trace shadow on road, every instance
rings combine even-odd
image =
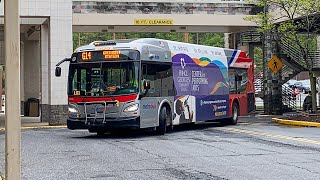
[[[89,136],[74,137],[72,138],[91,139],[119,139],[136,138],[157,137],[166,137],[161,135],[157,135],[153,129],[139,129],[135,130],[131,129],[118,129],[120,130],[115,130],[107,132],[103,135],[98,135],[94,133],[87,135]],[[204,122],[206,123],[194,124],[185,124],[177,126],[176,126],[171,130],[172,129],[168,130],[166,134],[170,134],[187,131],[202,130],[214,127],[220,127],[224,126],[219,123],[215,122]]]

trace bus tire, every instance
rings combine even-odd
[[[156,127],[156,134],[159,135],[164,135],[166,131],[166,127],[167,123],[166,125],[167,121],[166,123],[167,117],[166,119],[167,113],[166,107],[162,107],[160,111],[159,118],[159,125],[160,126]]]
[[[98,137],[99,136],[105,136],[103,135],[107,132],[103,130],[98,130],[96,132]]]
[[[232,115],[230,119],[228,124],[232,125],[236,125],[238,121],[239,115],[239,105],[237,103],[233,103],[232,108]]]

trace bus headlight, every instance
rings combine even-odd
[[[125,112],[130,112],[137,111],[139,107],[139,105],[138,104],[135,104],[131,105],[125,108],[124,111]]]
[[[71,104],[70,103],[68,107],[69,113],[77,113],[80,111],[77,109],[77,105]]]

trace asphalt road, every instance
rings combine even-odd
[[[241,118],[241,123],[235,126],[229,126],[221,127],[217,124],[203,125],[196,125],[192,127],[181,127],[163,136],[156,136],[149,132],[144,131],[124,132],[99,137],[86,131],[72,131],[65,129],[49,129],[27,130],[22,132],[22,179],[57,179],[61,180],[82,179],[159,179],[167,180],[176,179],[234,179],[238,180],[263,179],[320,179],[320,131],[316,128],[292,128],[271,123],[270,119]],[[4,172],[4,135],[0,133],[0,172]]]

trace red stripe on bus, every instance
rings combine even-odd
[[[135,100],[137,98],[137,94],[133,94],[129,95],[114,96],[100,97],[77,97],[73,96],[68,98],[69,102],[77,103],[82,102],[87,102],[104,101],[114,101],[116,100],[120,102],[125,102]]]

